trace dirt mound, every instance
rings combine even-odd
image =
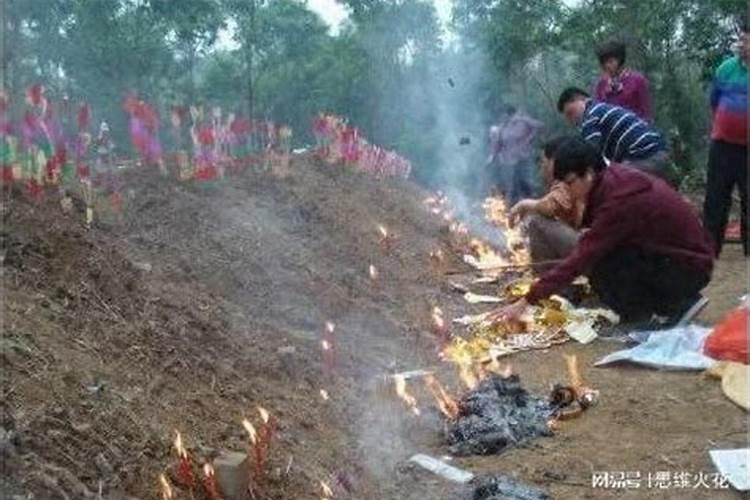
[[[365,499],[377,484],[369,465],[379,457],[370,450],[364,457],[365,440],[382,441],[375,428],[364,438],[362,430],[374,408],[364,393],[378,374],[435,361],[428,314],[440,289],[428,263],[429,251],[438,247],[445,228],[429,217],[421,203],[425,193],[397,181],[379,180],[298,157],[285,180],[256,172],[215,185],[188,185],[157,177],[128,174],[127,211],[118,223],[99,222],[87,231],[77,216],[63,214],[54,195],[36,206],[11,193],[3,205],[4,307],[3,368],[11,381],[3,396],[14,487],[46,497],[73,498],[121,490],[146,499],[155,496],[157,477],[174,459],[170,446],[176,428],[199,461],[210,458],[219,449],[243,450],[247,444],[241,418],[256,415],[256,404],[265,407],[281,422],[270,456],[268,497],[299,498],[314,493],[319,480],[342,483]],[[322,377],[319,341],[324,322],[334,321],[336,358],[331,381]],[[380,242],[377,224],[383,224],[397,238],[388,252]],[[376,282],[367,275],[370,264],[379,270]],[[328,402],[319,397],[321,388],[331,394]],[[381,450],[390,459],[394,449]]]
[[[173,439],[177,429],[198,465],[223,450],[245,451],[248,440],[241,419],[258,420],[257,406],[264,406],[279,422],[268,460],[263,499],[321,498],[320,480],[328,482],[338,499],[471,499],[476,485],[453,484],[406,461],[413,454],[445,455],[444,422],[424,385],[410,380],[408,387],[422,411],[419,417],[401,400],[383,397],[375,382],[392,372],[430,368],[457,397],[453,368],[439,361],[432,326],[433,306],[441,306],[446,320],[487,310],[489,306],[469,305],[448,284],[459,276],[442,274],[461,268],[460,255],[450,248],[448,225],[423,207],[424,193],[403,181],[377,179],[297,156],[287,178],[255,171],[214,184],[185,184],[140,172],[126,171],[123,217],[102,218],[86,231],[81,210],[65,216],[54,193],[39,205],[7,192],[2,205],[2,322],[0,454],[5,473],[0,478],[2,492],[41,499],[94,498],[158,498],[158,476],[165,471],[175,485]],[[514,354],[513,369],[531,394],[543,394],[567,376],[561,351],[576,352],[586,379],[602,394],[596,409],[568,422],[555,438],[530,441],[495,456],[455,457],[452,464],[482,477],[507,477],[544,490],[551,498],[620,498],[624,491],[591,487],[594,472],[637,471],[644,481],[638,498],[730,498],[732,493],[718,489],[645,489],[651,471],[712,471],[707,449],[746,446],[747,416],[723,397],[719,385],[690,375],[635,369],[592,369],[593,362],[619,346],[603,341]],[[320,356],[325,321],[335,322],[332,358]],[[745,265],[740,255],[724,269],[729,284]],[[505,482],[482,489],[481,496],[502,496]],[[447,259],[439,270],[428,254],[440,247]],[[380,223],[393,235],[388,246],[381,243]],[[178,486],[176,500],[190,497]],[[377,280],[369,278],[370,265],[377,269]],[[497,289],[474,289],[478,293],[497,293]]]

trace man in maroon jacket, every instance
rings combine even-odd
[[[585,230],[572,253],[553,269],[542,275],[523,299],[492,312],[494,320],[517,319],[527,306],[562,290],[579,275],[586,275],[601,300],[619,314],[625,322],[648,321],[654,314],[670,318],[672,323],[701,299],[700,292],[709,282],[713,265],[713,250],[709,238],[693,208],[676,192],[663,181],[628,167],[612,164],[607,168],[597,150],[579,138],[570,138],[560,148],[554,165],[554,178],[568,185],[574,197],[585,201],[583,224]]]

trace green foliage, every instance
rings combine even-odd
[[[610,38],[618,38],[628,44],[628,65],[642,71],[650,79],[656,124],[670,140],[680,176],[690,182],[702,176],[710,117],[705,92],[713,70],[720,60],[727,55],[736,16],[744,15],[748,5],[742,0],[665,0],[658,2],[647,0],[585,0],[572,4],[556,0],[535,0],[524,2],[505,0],[457,0],[454,15],[455,28],[468,40],[489,53],[495,80],[502,83],[493,97],[495,101],[510,101],[523,104],[556,131],[564,130],[554,110],[554,100],[562,88],[569,85],[591,88],[600,71],[593,51],[599,44]]]
[[[452,45],[445,44],[432,0],[338,0],[351,12],[347,25],[335,36],[303,0],[2,0],[2,82],[13,94],[15,108],[20,106],[23,87],[40,80],[55,93],[91,101],[96,118],[113,122],[115,132],[123,130],[122,97],[133,89],[159,104],[163,112],[171,104],[194,102],[216,103],[234,112],[245,110],[291,124],[298,142],[310,141],[309,120],[320,110],[345,115],[377,144],[396,147],[413,161],[419,178],[429,180],[438,165],[454,162],[445,158],[456,133],[467,133],[473,137],[472,163],[483,155],[485,128],[501,103],[517,103],[547,124],[547,134],[569,130],[554,107],[558,93],[565,85],[591,86],[599,72],[593,49],[609,37],[623,38],[629,46],[628,65],[644,72],[651,81],[657,125],[668,135],[680,173],[690,183],[702,177],[709,121],[705,90],[715,67],[729,52],[735,18],[746,13],[746,0],[581,0],[575,3],[561,0],[454,0]],[[234,46],[216,43],[223,30],[234,38]]]

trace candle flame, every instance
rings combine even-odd
[[[215,474],[214,468],[208,463],[205,463],[203,467],[204,475],[208,478],[214,476]]]
[[[333,322],[329,321],[328,320],[325,324],[325,327],[328,333],[334,333],[335,328],[335,324]]]
[[[323,389],[321,389],[320,392],[320,394],[322,398],[324,401],[328,401],[329,400],[329,396],[327,391]]]
[[[161,486],[162,496],[162,500],[171,500],[173,497],[173,492],[171,486],[166,478],[165,474],[160,474],[159,479]]]
[[[321,343],[323,350],[330,350],[331,346],[327,339],[323,339],[321,342]]]
[[[369,268],[369,275],[370,279],[375,280],[377,279],[379,274],[377,269],[374,265],[370,265]]]
[[[250,441],[251,439],[252,444],[256,444],[257,442],[257,434],[255,429],[253,425],[246,419],[242,420],[242,424],[245,429],[249,435]]]
[[[395,389],[397,394],[410,408],[412,412],[416,415],[420,415],[420,411],[417,405],[417,401],[412,395],[408,393],[406,385],[406,380],[404,376],[399,374],[393,376],[395,384]]]
[[[175,434],[174,447],[177,453],[180,458],[187,458],[187,452],[184,447],[183,444],[181,435],[179,431],[175,430]]]
[[[258,406],[258,411],[264,423],[266,424],[269,422],[270,416],[267,410],[266,410],[262,407]]]
[[[381,225],[378,225],[378,229],[384,239],[388,237],[388,231],[385,226]]]

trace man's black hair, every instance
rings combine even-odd
[[[553,175],[556,180],[563,181],[571,172],[580,177],[584,176],[589,169],[599,172],[606,168],[604,160],[600,153],[596,148],[579,137],[566,138],[566,140],[559,146],[555,160]]]
[[[543,146],[543,153],[546,158],[553,160],[556,158],[558,151],[560,147],[566,140],[570,138],[569,136],[556,136],[546,141]]]
[[[617,60],[620,66],[624,65],[626,58],[626,45],[620,41],[614,40],[610,40],[597,47],[596,54],[600,64],[603,65],[608,59],[613,58]]]
[[[575,100],[580,97],[587,98],[591,96],[585,91],[577,87],[568,87],[561,93],[559,97],[557,106],[559,112],[563,112],[563,110],[566,104]]]

